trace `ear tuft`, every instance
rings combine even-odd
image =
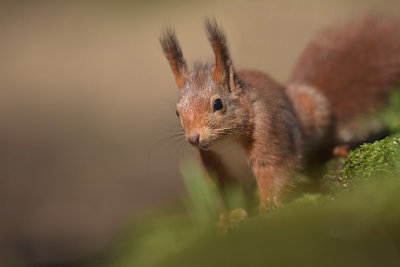
[[[206,33],[211,45],[215,55],[215,66],[213,70],[213,76],[214,80],[218,83],[226,84],[229,86],[230,75],[230,71],[232,63],[230,57],[229,49],[228,48],[226,38],[222,30],[218,25],[215,18],[205,18],[205,25]]]
[[[176,82],[179,88],[183,88],[187,78],[187,67],[186,62],[183,57],[182,51],[181,49],[174,30],[170,27],[166,27],[162,32],[159,40],[164,54],[169,62],[170,65],[176,80]]]

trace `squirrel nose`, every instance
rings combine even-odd
[[[187,137],[188,140],[190,144],[194,145],[198,145],[199,143],[199,136],[200,138],[199,134],[195,133],[197,134],[192,134]]]

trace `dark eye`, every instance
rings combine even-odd
[[[176,114],[178,118],[180,116],[178,110],[176,110]]]
[[[219,98],[215,100],[213,104],[213,112],[215,112],[215,111],[223,109],[223,103],[221,99]]]

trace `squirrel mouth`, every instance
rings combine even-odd
[[[219,140],[217,139],[213,140],[207,142],[201,143],[197,146],[202,150],[208,150]]]
[[[207,150],[216,142],[208,142],[204,143],[200,143],[198,147],[202,150]]]
[[[212,143],[208,143],[204,144],[201,144],[200,143],[199,148],[203,150],[208,150],[212,145]]]
[[[226,140],[226,136],[218,136],[216,137],[215,137],[206,141],[201,142],[198,144],[198,148],[202,150],[208,150],[215,145],[217,145],[224,140]]]

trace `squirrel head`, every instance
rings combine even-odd
[[[163,51],[170,65],[180,92],[180,96],[177,105],[177,115],[179,118],[187,140],[193,145],[205,150],[210,148],[214,144],[225,138],[232,137],[239,135],[244,128],[247,121],[247,110],[244,108],[241,83],[236,74],[230,56],[225,36],[222,30],[218,26],[215,19],[205,19],[205,25],[206,33],[212,47],[215,57],[215,64],[207,64],[195,63],[191,70],[188,69],[179,44],[174,31],[170,28],[166,29],[161,36],[160,41]]]

